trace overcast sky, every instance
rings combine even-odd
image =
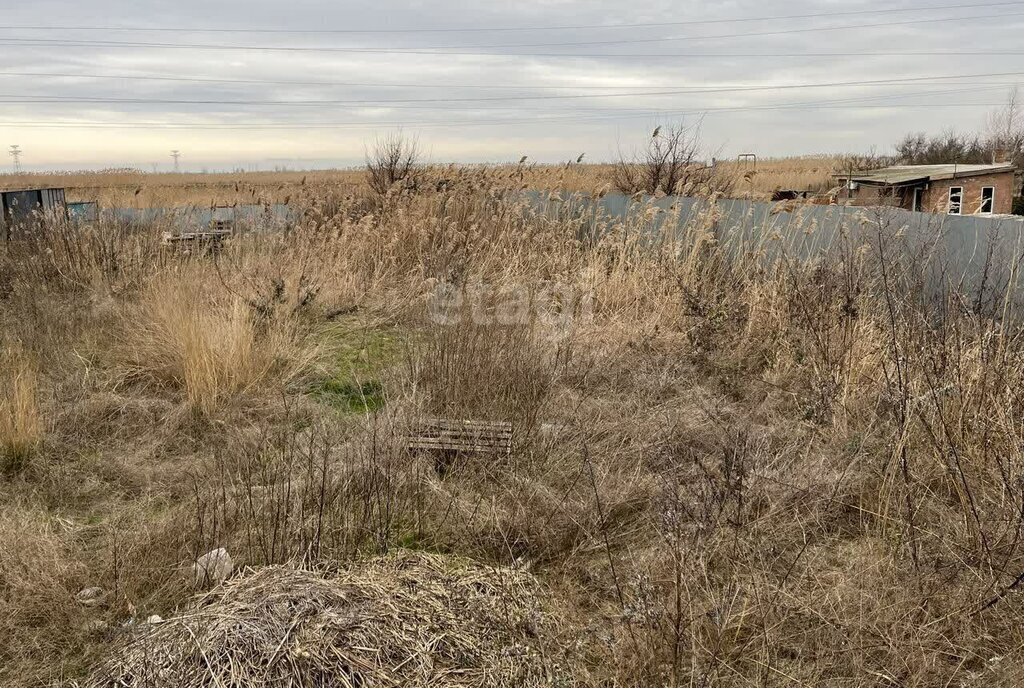
[[[979,129],[987,114],[1024,75],[1024,4],[973,0],[826,2],[739,1],[732,2],[569,0],[490,2],[355,0],[136,1],[0,0],[0,149],[19,144],[25,169],[134,167],[171,169],[170,149],[180,149],[182,169],[203,169],[346,166],[361,162],[366,142],[398,126],[417,136],[433,161],[565,161],[585,152],[590,161],[606,160],[645,141],[656,123],[703,118],[703,140],[723,158],[749,152],[764,156],[874,150],[885,153],[908,130]],[[884,80],[891,83],[821,86],[807,85]]]

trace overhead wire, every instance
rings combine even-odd
[[[0,71],[1,76],[143,80],[197,83],[384,88],[464,88],[506,90],[563,89],[605,91],[612,89],[628,92],[609,92],[475,97],[289,100],[75,96],[36,96],[21,94],[0,94],[0,104],[189,105],[330,106],[394,109],[470,109],[445,107],[423,107],[432,104],[464,104],[591,99],[595,98],[650,97],[864,86],[933,86],[938,81],[1018,76],[1024,72],[992,72],[977,74],[914,77],[769,86],[706,87],[592,86],[556,86],[392,84],[255,79],[188,78],[163,75],[113,75]],[[370,48],[319,46],[232,45],[72,39],[0,38],[0,45],[61,47],[136,48],[353,53],[448,56],[602,58],[730,58],[884,56],[992,56],[1023,55],[1024,51],[943,50],[939,51],[746,53],[618,54],[465,52],[472,49],[501,50],[516,48],[607,46],[641,43],[745,38],[827,31],[848,30],[1022,16],[1024,12],[936,18],[879,23],[787,29],[701,36],[678,36],[588,41],[434,46],[406,48]],[[669,114],[682,115],[773,110],[850,108],[852,103],[987,90],[976,83],[970,89],[916,93],[804,103],[699,108],[686,111],[675,109],[620,111],[590,116],[507,118],[456,121],[263,123],[148,123],[0,122],[0,127],[65,128],[279,129],[344,128],[375,126],[459,127],[572,121],[579,122]],[[728,20],[701,20],[622,25],[618,27],[669,26],[803,18],[911,11],[912,7]],[[103,27],[38,27],[7,25],[0,30],[98,30]],[[967,5],[951,5],[929,8],[933,10],[1021,5],[1024,1]],[[418,33],[422,31],[352,30],[310,30],[302,33]],[[899,107],[988,107],[989,103],[903,104]],[[299,33],[293,30],[230,30],[223,33]],[[561,29],[616,28],[608,25],[580,25]],[[894,105],[860,104],[856,108],[890,108]],[[180,28],[164,27],[157,30],[186,31]],[[522,110],[526,108],[510,106],[495,109]],[[112,30],[133,30],[123,26]],[[443,29],[422,32],[443,33]]]
[[[378,120],[359,122],[322,123],[318,122],[302,123],[221,124],[167,123],[103,123],[102,127],[94,124],[65,122],[55,123],[23,122],[16,124],[12,122],[0,122],[0,126],[16,126],[30,128],[112,128],[241,129],[336,129],[369,126],[379,127],[384,126],[446,127],[563,122],[597,121],[609,119],[628,119],[657,115],[689,116],[718,112],[723,113],[732,112],[850,108],[892,108],[894,104],[864,105],[859,103],[881,100],[894,100],[918,96],[922,94],[890,94],[885,96],[865,96],[853,98],[768,105],[709,107],[685,110],[676,108],[666,109],[644,109],[638,113],[585,116],[571,116],[552,118],[541,117],[431,122],[420,120],[389,122]],[[923,103],[919,104],[900,104],[899,107],[989,107],[993,103]],[[926,95],[943,95],[990,90],[971,87],[932,93]]]
[[[73,25],[5,24],[0,30],[53,30],[153,32],[295,34],[390,34],[524,32],[608,29],[613,30],[636,28],[659,28],[664,27],[769,21],[785,21],[799,19],[928,11],[932,12],[952,9],[989,8],[1024,4],[1020,0],[1007,2],[958,4],[921,7],[882,8],[859,10],[843,10],[817,13],[710,19],[701,19],[632,23],[515,26],[384,28],[310,29],[219,27],[197,26],[191,27],[92,25]]]
[[[259,105],[314,106],[343,105],[376,106],[427,103],[477,103],[515,101],[579,100],[596,98],[651,97],[784,90],[807,88],[832,88],[896,83],[904,80],[893,79],[848,81],[844,82],[820,82],[809,84],[794,84],[773,86],[729,87],[724,88],[655,90],[621,93],[518,95],[512,96],[413,98],[381,99],[335,99],[301,100],[184,98],[164,98],[84,96],[55,96],[0,93],[0,103],[71,103],[75,104],[96,103],[203,105]],[[1020,76],[1023,72],[989,72],[969,75],[958,75],[957,78],[985,78],[997,76]],[[907,77],[905,81],[918,82],[951,77]]]
[[[532,56],[527,54],[465,52],[469,50],[502,50],[510,48],[599,46],[674,41],[697,41],[740,38],[748,38],[828,31],[864,29],[982,19],[999,19],[1004,20],[1008,17],[1024,16],[1024,12],[959,17],[920,19],[879,23],[776,30],[765,32],[750,32],[704,36],[690,36],[592,41],[533,43],[426,46],[407,48],[366,48],[323,46],[233,45],[190,43],[169,43],[145,41],[90,40],[86,39],[0,38],[0,45],[63,47],[93,47],[209,50],[224,51],[311,52],[329,53],[414,55],[517,56]],[[554,56],[567,57],[581,57],[573,54],[555,52]],[[613,54],[600,57],[620,57]]]
[[[670,89],[674,92],[699,93],[734,92],[765,90],[876,85],[908,85],[919,82],[923,85],[933,85],[927,82],[950,80],[1019,76],[1024,75],[1024,71],[994,72],[924,76],[898,77],[879,79],[757,86],[723,87],[690,86],[684,87],[644,85],[623,85],[619,86],[601,85],[531,85],[512,86],[506,85],[395,83],[355,82],[340,81],[336,82],[291,80],[202,78],[159,75],[101,74],[85,73],[21,72],[0,70],[0,77],[11,76],[39,78],[71,78],[121,80],[163,81],[191,83],[307,86],[330,87],[404,88],[426,88],[435,89],[446,88],[464,90],[553,90],[564,89],[573,90],[588,89],[592,90],[611,89]]]
[[[23,129],[100,129],[123,130],[161,129],[176,130],[227,130],[248,131],[271,130],[313,130],[405,128],[414,127],[418,129],[545,124],[565,122],[573,124],[622,119],[636,119],[654,117],[659,115],[694,116],[710,112],[729,113],[745,112],[754,110],[777,111],[828,110],[846,109],[845,105],[809,105],[805,106],[774,106],[751,108],[731,108],[656,112],[624,116],[616,115],[584,117],[566,117],[554,119],[541,118],[519,119],[495,119],[449,122],[398,121],[394,122],[370,121],[318,124],[290,125],[231,125],[219,126],[197,125],[175,125],[101,126],[94,124],[25,122],[21,123],[0,122],[0,129],[7,127]],[[955,108],[994,107],[1002,104],[994,102],[976,103],[911,104],[900,106],[910,108]],[[867,109],[892,109],[893,105],[876,104],[858,106]]]

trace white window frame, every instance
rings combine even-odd
[[[952,215],[962,215],[963,199],[963,190],[964,192],[963,186],[949,187],[947,202],[947,214]],[[955,194],[957,197],[955,212],[953,198]]]
[[[979,207],[979,214],[986,215],[990,215],[994,213],[996,192],[996,187],[992,186],[984,186],[981,191],[981,203]],[[985,190],[991,190],[990,206],[987,212],[984,208],[985,200]]]

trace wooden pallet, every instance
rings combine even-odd
[[[502,454],[507,455],[511,452],[513,427],[511,422],[437,419],[423,419],[414,424],[407,439],[407,447],[413,451],[425,451],[450,454]]]
[[[218,230],[188,232],[177,234],[168,232],[163,235],[163,245],[175,248],[182,253],[190,253],[194,251],[209,252],[216,252],[220,250],[225,242],[234,234],[232,230]]]
[[[169,244],[195,242],[220,242],[234,234],[232,230],[215,229],[207,231],[186,232],[178,234],[168,232],[164,234],[163,239],[164,243]]]

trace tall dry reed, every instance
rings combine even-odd
[[[43,423],[38,400],[38,379],[34,368],[24,355],[8,350],[3,352],[4,363],[0,367],[0,468],[4,473],[17,472],[26,465],[43,438]]]

